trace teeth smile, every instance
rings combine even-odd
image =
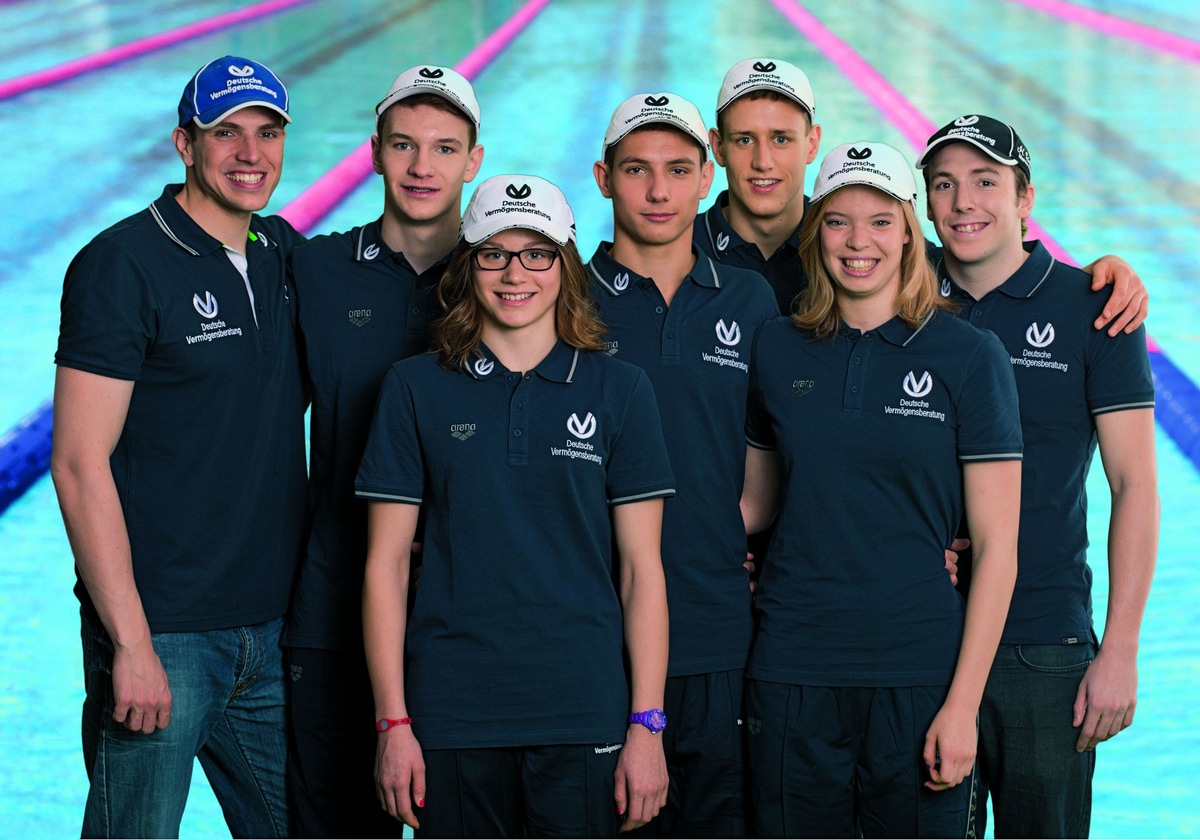
[[[845,259],[842,261],[849,271],[865,271],[870,269],[876,265],[879,260],[867,259]]]
[[[983,229],[986,225],[982,223],[972,223],[953,226],[953,228],[956,232],[965,233],[973,233]]]
[[[246,173],[229,173],[227,177],[236,182],[251,184],[256,184],[262,181],[263,173],[256,173],[252,174]]]
[[[751,179],[750,183],[755,186],[762,187],[769,187],[779,182],[775,179]]]
[[[517,301],[527,299],[533,296],[533,292],[528,292],[526,293],[498,293],[499,297],[504,300],[513,301]]]

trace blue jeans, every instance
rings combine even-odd
[[[195,759],[199,759],[234,837],[287,837],[285,694],[279,638],[282,618],[259,625],[201,632],[153,634],[152,642],[168,677],[173,700],[170,725],[149,735],[133,732],[113,720],[113,645],[103,627],[82,621],[82,637],[86,692],[82,718],[83,753],[90,784],[82,830],[82,837],[177,837],[188,793]]]
[[[1095,752],[1076,753],[1075,746],[1080,730],[1072,725],[1072,708],[1080,682],[1097,651],[1092,643],[1069,645],[1001,645],[988,679],[980,710],[979,775],[978,799],[974,811],[976,836],[982,837],[986,826],[986,801],[991,793],[996,837],[1087,837],[1089,833]]]

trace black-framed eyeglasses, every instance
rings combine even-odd
[[[506,268],[515,255],[524,268],[531,271],[544,271],[550,269],[558,255],[559,251],[548,248],[529,248],[518,251],[510,251],[496,247],[481,247],[472,252],[475,265],[484,270],[500,270]]]

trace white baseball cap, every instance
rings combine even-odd
[[[450,102],[472,121],[478,132],[480,124],[480,109],[471,84],[466,78],[452,68],[429,65],[422,65],[408,69],[396,77],[387,95],[376,107],[376,116],[381,116],[386,109],[396,102],[412,96],[424,93],[435,94]]]
[[[575,240],[575,224],[573,214],[563,194],[556,185],[538,176],[514,174],[494,176],[483,181],[474,192],[463,215],[461,231],[463,240],[470,245],[475,245],[502,231],[510,229],[527,229],[541,233],[560,245]]]
[[[811,85],[805,73],[791,63],[777,59],[765,58],[749,58],[736,63],[725,75],[718,95],[717,108],[718,113],[742,95],[756,90],[771,90],[786,96],[796,102],[807,111],[811,121],[815,112],[815,100]]]
[[[916,183],[912,168],[901,153],[890,145],[869,141],[860,141],[855,143],[840,145],[827,154],[821,164],[811,197],[814,202],[844,186],[860,184],[874,187],[901,201],[909,202],[916,208]]]
[[[643,93],[634,95],[623,102],[614,111],[605,135],[601,155],[602,159],[610,148],[635,129],[652,124],[665,124],[684,131],[701,145],[706,161],[710,154],[706,128],[697,107],[685,98],[672,93],[661,93],[647,94]]]

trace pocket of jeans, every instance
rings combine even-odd
[[[1075,645],[1018,645],[1015,649],[1016,658],[1022,665],[1031,670],[1041,672],[1063,673],[1080,672],[1086,670],[1096,655],[1095,645],[1089,643]]]

